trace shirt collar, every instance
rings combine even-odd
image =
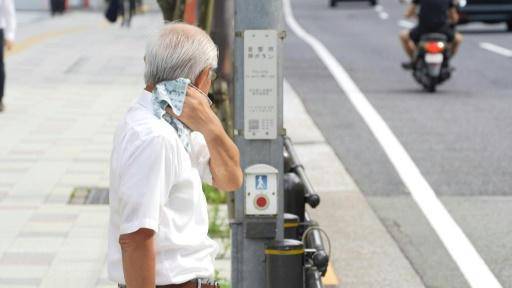
[[[144,89],[143,91],[137,100],[136,103],[140,105],[146,109],[151,110],[153,109],[152,102],[152,93]]]

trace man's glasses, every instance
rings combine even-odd
[[[211,81],[212,81],[216,80],[218,76],[215,70],[214,69],[210,69],[209,77]]]
[[[196,90],[207,99],[208,103],[210,107],[213,107],[213,103],[211,99],[208,97],[209,96],[197,87],[191,83],[188,85],[190,86]]]

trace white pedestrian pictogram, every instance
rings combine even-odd
[[[267,188],[267,176],[265,175],[257,175],[256,178],[256,189],[261,190],[266,190]]]

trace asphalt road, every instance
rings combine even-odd
[[[483,42],[512,50],[512,34],[504,32],[504,25],[470,25],[459,28],[464,32],[465,41],[453,64],[456,68],[453,78],[441,86],[436,94],[424,93],[408,73],[400,69],[400,62],[405,59],[398,38],[404,7],[397,0],[381,1],[382,9],[375,9],[364,2],[339,3],[335,9],[329,8],[326,1],[292,0],[293,12],[300,25],[324,44],[347,71],[371,103],[381,115],[407,151],[433,189],[489,267],[504,287],[512,287],[512,148],[512,58],[481,48]],[[470,287],[455,263],[412,199],[384,152],[342,90],[310,47],[290,31],[285,42],[285,77],[301,97],[308,111],[361,189],[371,205],[427,287]]]

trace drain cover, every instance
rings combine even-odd
[[[109,202],[109,189],[104,187],[76,187],[71,194],[68,204],[79,205],[89,205],[102,204],[107,205]]]

